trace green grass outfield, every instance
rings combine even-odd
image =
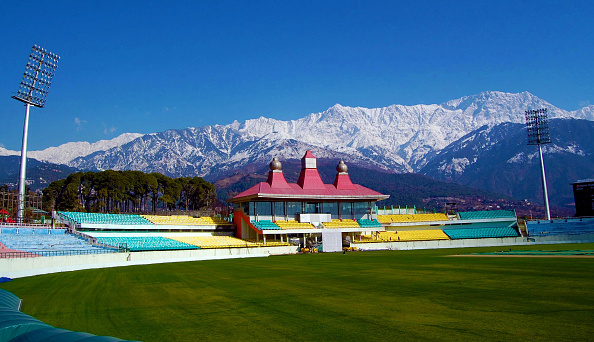
[[[449,340],[453,341],[508,340],[536,341],[589,340],[594,337],[594,258],[558,258],[452,257],[448,255],[503,250],[498,248],[489,248],[406,251],[382,251],[279,256],[260,258],[175,263],[78,271],[17,279],[0,285],[23,299],[22,311],[56,327],[128,339],[151,341],[251,340],[256,341],[340,341]],[[538,246],[532,249],[593,250],[594,244]],[[525,250],[531,247],[518,246],[511,249]]]

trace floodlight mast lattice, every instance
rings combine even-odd
[[[35,44],[32,48],[18,91],[11,97],[25,103],[26,109],[24,122],[23,133],[19,179],[19,190],[17,210],[17,222],[22,223],[25,216],[25,208],[26,168],[26,160],[29,116],[30,106],[35,106],[40,108],[44,107],[54,73],[60,57]]]
[[[546,219],[550,220],[551,218],[545,172],[542,149],[541,145],[551,143],[548,121],[548,108],[543,108],[541,109],[525,111],[528,139],[528,145],[538,145],[541,169],[541,175],[543,187],[543,194],[546,213]]]

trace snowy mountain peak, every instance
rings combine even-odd
[[[0,147],[0,156],[8,156],[19,155],[21,154],[20,151],[14,151],[3,148],[5,147]]]
[[[39,151],[29,151],[27,154],[28,157],[36,159],[40,161],[45,161],[60,164],[66,164],[75,158],[88,155],[100,151],[105,151],[114,147],[120,146],[144,135],[143,134],[135,133],[124,133],[110,140],[101,140],[94,143],[84,142],[70,142],[56,147],[52,147]]]
[[[588,120],[590,121],[594,121],[594,105],[590,105],[585,107],[584,107],[575,111],[571,112],[570,117]]]
[[[66,144],[59,147],[39,151],[38,158],[85,168],[110,169],[137,169],[145,171],[163,171],[170,175],[197,174],[201,176],[267,159],[271,156],[298,156],[303,153],[297,147],[316,149],[323,153],[343,156],[399,172],[418,171],[444,148],[465,135],[483,126],[492,127],[501,123],[524,123],[524,110],[547,107],[551,118],[584,118],[594,121],[594,106],[584,107],[578,111],[570,112],[558,108],[528,92],[514,93],[488,91],[438,104],[422,104],[410,106],[399,105],[377,108],[352,107],[336,104],[324,111],[307,115],[299,119],[286,121],[263,117],[229,124],[188,128],[144,135],[123,135],[110,141],[91,144],[83,142]]]

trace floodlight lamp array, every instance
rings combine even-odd
[[[45,105],[46,98],[60,57],[35,44],[31,51],[18,91],[12,98],[16,99],[34,106],[41,107]]]
[[[546,107],[541,109],[533,110],[529,110],[525,111],[525,115],[527,128],[528,140],[528,145],[538,145],[551,143],[550,136],[549,126],[548,121],[548,110]]]

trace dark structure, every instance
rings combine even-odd
[[[547,185],[545,171],[542,148],[541,144],[547,144],[551,143],[549,130],[547,108],[542,108],[544,109],[530,110],[525,111],[528,139],[528,145],[538,145],[540,160],[544,202],[546,213],[546,219],[550,221],[551,217],[548,196],[547,189]]]
[[[572,183],[575,201],[576,209],[576,216],[580,217],[587,216],[594,216],[594,179],[587,179],[585,180],[580,180],[574,183]]]
[[[234,204],[234,222],[237,228],[236,237],[259,240],[261,236],[266,242],[266,236],[279,236],[282,243],[283,235],[288,239],[292,236],[304,237],[331,231],[338,232],[339,243],[341,232],[359,233],[365,231],[376,231],[382,226],[376,221],[375,202],[390,197],[352,182],[348,173],[348,166],[341,160],[336,168],[337,173],[333,184],[324,184],[318,172],[316,158],[309,149],[301,159],[302,168],[297,183],[288,183],[283,174],[281,162],[275,157],[269,165],[270,169],[267,181],[259,183],[231,198],[229,202]],[[333,229],[325,229],[331,225]],[[363,222],[363,227],[357,222]]]
[[[22,224],[25,217],[25,201],[27,149],[28,129],[30,107],[33,106],[43,108],[45,104],[47,95],[60,57],[35,44],[32,48],[18,91],[11,97],[24,103],[26,107],[23,133],[19,182],[19,194],[17,212],[17,222]]]

